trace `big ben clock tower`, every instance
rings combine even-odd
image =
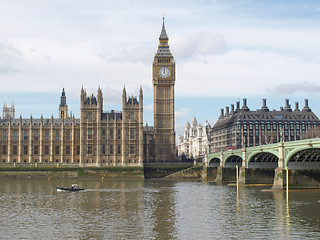
[[[175,64],[173,56],[169,48],[168,39],[169,41],[166,31],[163,17],[163,24],[159,40],[158,50],[155,55],[153,63],[153,77],[154,99],[154,117],[155,161],[158,162],[164,162],[175,161],[175,115],[174,102],[175,68]]]

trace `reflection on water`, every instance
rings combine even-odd
[[[262,187],[241,187],[237,188],[225,185],[216,185],[212,183],[172,181],[140,180],[118,180],[93,181],[87,180],[77,182],[79,186],[87,189],[82,192],[56,192],[56,186],[70,186],[73,182],[69,180],[56,180],[52,181],[38,180],[1,180],[0,187],[0,239],[154,239],[300,239],[304,238],[315,239],[320,238],[320,191],[294,191],[290,192],[289,204],[287,205],[285,192],[261,192]]]

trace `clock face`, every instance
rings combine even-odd
[[[167,78],[170,74],[170,71],[168,67],[161,67],[159,70],[159,76],[163,78]]]

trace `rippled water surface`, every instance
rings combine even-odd
[[[85,180],[81,181],[59,180],[0,180],[0,239],[273,239],[320,239],[320,191],[291,191],[289,195],[289,204],[287,205],[285,192],[261,192],[261,189],[271,187],[240,187],[238,193],[236,188],[228,185],[216,185],[212,183],[172,181],[140,180],[122,180],[117,179],[101,181]],[[86,191],[73,193],[56,191],[56,186],[69,186],[73,183],[78,183],[80,187],[84,187]]]

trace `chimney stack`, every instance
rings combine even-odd
[[[242,110],[249,111],[249,108],[247,106],[247,99],[245,98],[243,98],[243,105],[241,109]]]
[[[289,103],[289,99],[285,99],[285,106],[284,110],[291,111],[292,111],[291,107]]]
[[[266,105],[266,99],[264,99],[266,98],[262,99],[262,106],[261,111],[269,111],[268,107]]]
[[[308,99],[305,99],[305,105],[303,109],[301,110],[306,111],[311,111],[310,107],[308,105]]]
[[[243,98],[243,107],[247,107],[247,99],[245,98]]]
[[[221,109],[221,115],[219,116],[223,117],[224,115],[224,109]]]

